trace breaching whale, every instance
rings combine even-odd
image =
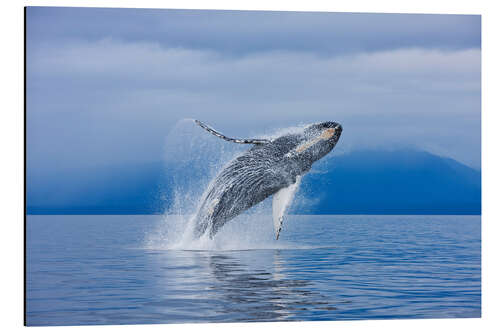
[[[272,139],[235,139],[227,137],[201,122],[195,119],[196,124],[200,126],[212,134],[227,141],[244,144],[254,144],[252,148],[230,162],[216,177],[210,184],[202,198],[195,219],[194,235],[198,238],[208,232],[209,237],[213,238],[220,228],[227,222],[246,210],[273,195],[273,216],[276,240],[278,239],[282,226],[286,206],[298,186],[301,176],[310,170],[312,164],[328,154],[336,145],[342,132],[342,126],[335,122],[325,122],[313,124],[306,127],[298,133],[288,134]]]

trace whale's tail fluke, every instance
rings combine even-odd
[[[242,144],[263,144],[268,143],[271,141],[267,139],[240,139],[230,138],[218,132],[212,128],[198,120],[194,120],[197,125],[198,125],[210,133],[224,140],[231,142]]]

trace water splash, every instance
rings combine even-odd
[[[273,231],[272,216],[269,214],[242,214],[224,226],[214,239],[210,239],[207,234],[197,239],[193,238],[190,228],[191,216],[167,215],[162,216],[161,220],[156,229],[146,235],[149,236],[145,239],[144,248],[151,250],[177,250],[200,251],[236,251],[255,250],[274,249],[278,250],[305,249],[317,248],[317,246],[302,244],[294,240],[285,239],[275,240]]]

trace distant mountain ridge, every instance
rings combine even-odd
[[[304,178],[290,211],[296,214],[481,214],[481,173],[452,159],[438,156],[427,152],[411,150],[379,151],[371,150],[360,150],[338,155],[334,155],[318,162]],[[66,174],[40,177],[28,177],[27,190],[28,214],[162,214],[173,202],[172,184],[174,179],[178,183],[202,175],[204,171],[192,168],[182,169],[166,165],[162,161],[140,165],[127,165],[81,171],[70,171]]]
[[[357,151],[318,162],[318,169],[324,173],[310,173],[305,176],[299,194],[307,198],[318,195],[317,203],[306,205],[295,205],[294,212],[324,214],[481,214],[481,173],[454,160],[437,156],[426,152],[405,150],[392,151],[370,151]]]

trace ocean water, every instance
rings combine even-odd
[[[272,217],[263,215],[242,216],[226,225],[213,241],[189,242],[182,235],[187,218],[182,216],[46,216],[28,215],[27,220],[27,242],[26,319],[29,326],[59,325],[178,323],[385,319],[481,317],[481,217],[474,216],[287,216],[279,240],[274,240]]]

